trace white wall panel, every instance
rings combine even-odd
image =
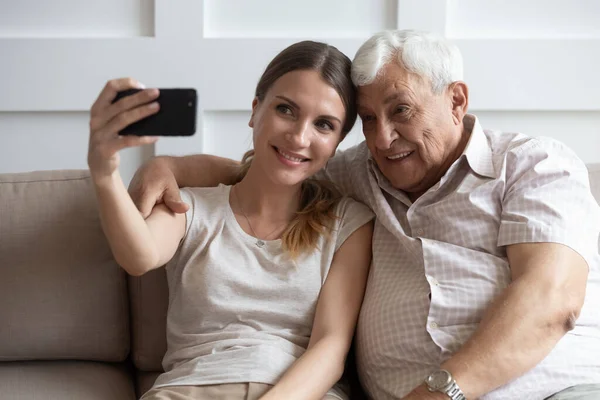
[[[533,136],[542,136],[549,137],[559,140],[569,146],[585,163],[600,162],[600,112],[573,111],[565,112],[556,112],[540,111],[534,112],[512,111],[473,111],[478,117],[483,127],[487,129],[499,130],[507,132],[518,132]]]
[[[251,111],[208,111],[204,113],[204,140],[203,144],[204,152],[237,160],[241,160],[244,153],[248,150],[252,148],[252,130],[248,127]]]
[[[155,34],[157,38],[170,40],[171,39],[200,41],[203,37],[203,26],[204,0],[140,0],[143,1],[154,1],[156,17],[154,21],[155,25]],[[176,62],[184,64],[186,60],[182,59]],[[195,56],[191,52],[188,56]]]
[[[17,0],[0,0],[0,37],[16,38],[21,37],[35,37],[39,38],[58,37],[123,37],[154,36],[154,0],[112,0],[92,1],[70,0]]]
[[[87,159],[89,114],[85,112],[24,112],[6,113],[0,112],[0,173],[39,170],[62,169],[87,169]],[[152,146],[146,146],[142,148],[126,149],[120,153],[121,161],[120,173],[127,184],[140,164],[152,156]]]
[[[567,2],[563,0],[530,1],[514,0],[448,0],[446,35],[451,38],[472,38],[476,39],[513,38],[539,39],[558,38],[565,39],[600,38],[600,3],[596,0],[571,0]]]
[[[448,0],[398,0],[397,13],[397,29],[413,29],[432,32],[444,36],[446,35],[446,26],[448,15],[447,11],[448,5]]]
[[[466,40],[454,40],[460,48],[464,59],[465,80],[471,87],[471,105],[476,109],[519,110],[535,111],[540,110],[600,110],[600,80],[594,78],[597,74],[597,67],[600,63],[600,40],[548,39],[530,40],[526,39],[514,40],[503,39],[489,40]]]
[[[360,119],[357,119],[356,124],[339,146],[338,149],[342,150],[351,147],[360,143],[364,140],[364,136],[362,132],[362,125]]]
[[[134,76],[149,87],[196,87],[199,93],[199,107],[211,110],[232,110],[249,109],[257,81],[270,60],[280,51],[298,40],[292,39],[205,39],[158,37],[157,38],[107,39],[0,39],[0,54],[6,54],[10,62],[0,64],[0,77],[9,77],[0,80],[0,111],[48,111],[87,110],[106,81],[115,77]],[[347,54],[353,55],[363,39],[324,39]],[[22,90],[25,86],[32,91]]]
[[[344,37],[366,37],[381,30],[395,28],[396,0],[349,1],[345,0],[308,0],[292,2],[284,2],[276,0],[256,0],[250,1],[228,0],[205,0],[204,27],[205,37],[241,38],[290,37],[308,38],[321,37],[335,38]]]

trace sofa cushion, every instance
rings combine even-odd
[[[160,374],[159,372],[138,372],[136,378],[137,396],[140,397],[152,388],[153,385]]]
[[[134,382],[125,367],[103,363],[72,361],[29,361],[21,362],[0,363],[0,395],[1,399],[20,400],[47,399],[108,400],[135,400]]]
[[[134,365],[141,371],[163,371],[162,362],[167,347],[166,340],[166,318],[168,306],[168,288],[165,269],[161,268],[149,272],[140,277],[129,277],[129,285],[131,313],[132,345],[131,353]]]
[[[45,171],[39,172],[0,175],[0,321],[0,360],[78,359],[82,360],[123,361],[128,356],[129,346],[128,303],[126,274],[114,261],[100,226],[92,183],[86,171]]]

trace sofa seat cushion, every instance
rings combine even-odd
[[[167,348],[166,337],[166,323],[168,307],[168,288],[165,267],[148,272],[140,277],[129,277],[129,289],[130,297],[132,338],[131,349],[131,357],[134,364],[139,370],[150,372],[163,372],[162,361]]]
[[[21,362],[8,362],[0,363],[0,398],[10,400],[75,399],[80,400],[135,400],[134,384],[130,375],[122,365],[79,361],[25,361]]]

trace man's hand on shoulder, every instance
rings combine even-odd
[[[169,157],[156,157],[145,163],[135,174],[129,186],[129,193],[136,206],[144,218],[147,218],[156,204],[164,203],[169,209],[175,213],[184,213],[188,210],[189,206],[182,201],[180,196],[179,189],[174,173],[174,166]]]

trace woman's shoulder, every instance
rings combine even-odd
[[[364,203],[360,202],[349,196],[344,196],[340,198],[340,199],[336,207],[336,213],[337,217],[342,219],[347,218],[351,218],[354,216],[367,216],[374,217],[373,211],[367,206]]]
[[[335,227],[333,231],[333,236],[328,240],[333,240],[335,243],[334,252],[336,252],[349,236],[355,231],[373,219],[375,215],[369,207],[351,197],[345,196],[339,200],[336,209],[336,218]]]
[[[202,208],[204,210],[208,211],[217,208],[222,208],[229,204],[229,196],[230,186],[222,184],[216,187],[186,187],[180,189],[182,200],[190,206],[196,209]]]

